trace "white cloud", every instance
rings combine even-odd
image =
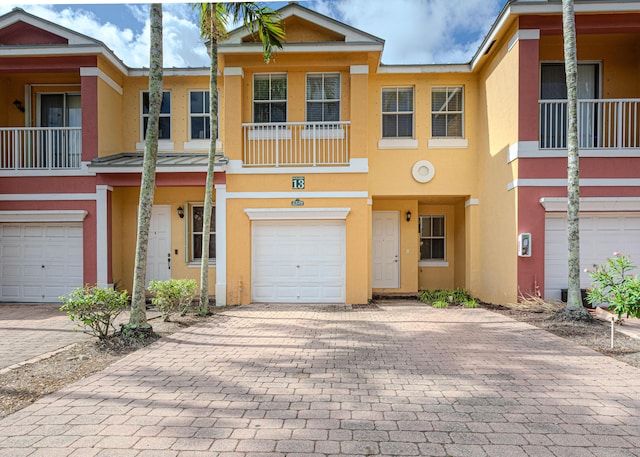
[[[397,0],[393,1],[377,0],[312,0],[306,6],[385,40],[385,47],[382,59],[384,63],[393,64],[464,63],[469,61],[484,38],[505,0]]]
[[[70,7],[57,11],[50,5],[0,5],[0,15],[8,12],[15,6],[19,7],[32,14],[103,42],[109,48],[127,65],[134,68],[149,67],[149,51],[150,31],[149,10],[147,5],[128,5],[128,11],[140,24],[139,30],[134,30],[103,21],[90,11],[79,7]],[[208,66],[209,59],[190,6],[186,4],[164,4],[163,9],[163,23],[164,67]]]

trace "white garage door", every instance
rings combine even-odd
[[[640,213],[580,213],[580,236],[581,288],[587,288],[591,283],[591,278],[583,269],[593,269],[594,265],[601,265],[615,252],[631,255],[636,264],[640,263]],[[567,251],[568,247],[566,213],[547,214],[545,230],[545,297],[559,300],[561,296],[561,289],[566,289],[568,281]]]
[[[312,221],[254,221],[253,226],[252,264],[252,298],[254,302],[271,303],[344,303],[346,299],[346,285],[345,276],[346,266],[345,220],[314,220]]]
[[[0,301],[9,302],[59,302],[59,296],[68,294],[73,288],[83,286],[83,249],[82,224],[56,223],[48,224],[0,224]]]

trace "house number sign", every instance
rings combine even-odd
[[[292,189],[304,189],[305,187],[305,177],[303,176],[295,176],[293,177],[292,178]]]

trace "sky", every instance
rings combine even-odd
[[[386,64],[429,64],[466,63],[470,61],[504,5],[504,0],[302,0],[299,4],[385,40],[382,62]],[[128,66],[134,68],[149,67],[149,9],[147,4],[115,4],[0,4],[0,15],[19,7],[30,13],[101,41],[111,49]],[[206,67],[209,61],[203,41],[199,34],[195,13],[189,3],[165,3],[163,7],[164,67]],[[288,2],[270,2],[266,4],[275,9],[285,6]]]

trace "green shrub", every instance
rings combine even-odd
[[[471,300],[467,300],[462,303],[463,307],[468,308],[475,308],[479,307],[479,305],[475,299],[469,299]]]
[[[129,304],[129,298],[127,290],[117,291],[111,288],[101,288],[97,286],[85,285],[85,288],[76,288],[70,293],[68,297],[60,297],[61,301],[64,303],[60,310],[66,313],[72,321],[83,327],[83,332],[99,338],[104,339],[109,336],[110,329],[114,331],[116,330],[113,324],[118,315],[128,308]]]
[[[160,311],[164,321],[168,321],[171,315],[180,309],[183,316],[197,293],[198,286],[196,281],[192,279],[168,279],[170,280],[159,281],[155,280],[150,282],[148,289],[156,295],[151,301]]]
[[[436,300],[431,303],[431,306],[435,308],[447,308],[449,304],[449,302],[441,300]]]
[[[432,303],[436,301],[443,301],[449,303],[456,303],[461,304],[471,299],[471,297],[465,289],[459,288],[455,289],[435,290],[424,290],[419,293],[418,298],[421,301],[425,303]]]
[[[587,294],[587,299],[590,304],[608,304],[621,320],[624,314],[629,317],[640,318],[640,278],[636,275],[631,275],[627,273],[636,268],[628,256],[621,255],[620,253],[614,253],[613,257],[608,259],[605,265],[596,267],[594,271],[589,272],[592,279],[592,285]]]

